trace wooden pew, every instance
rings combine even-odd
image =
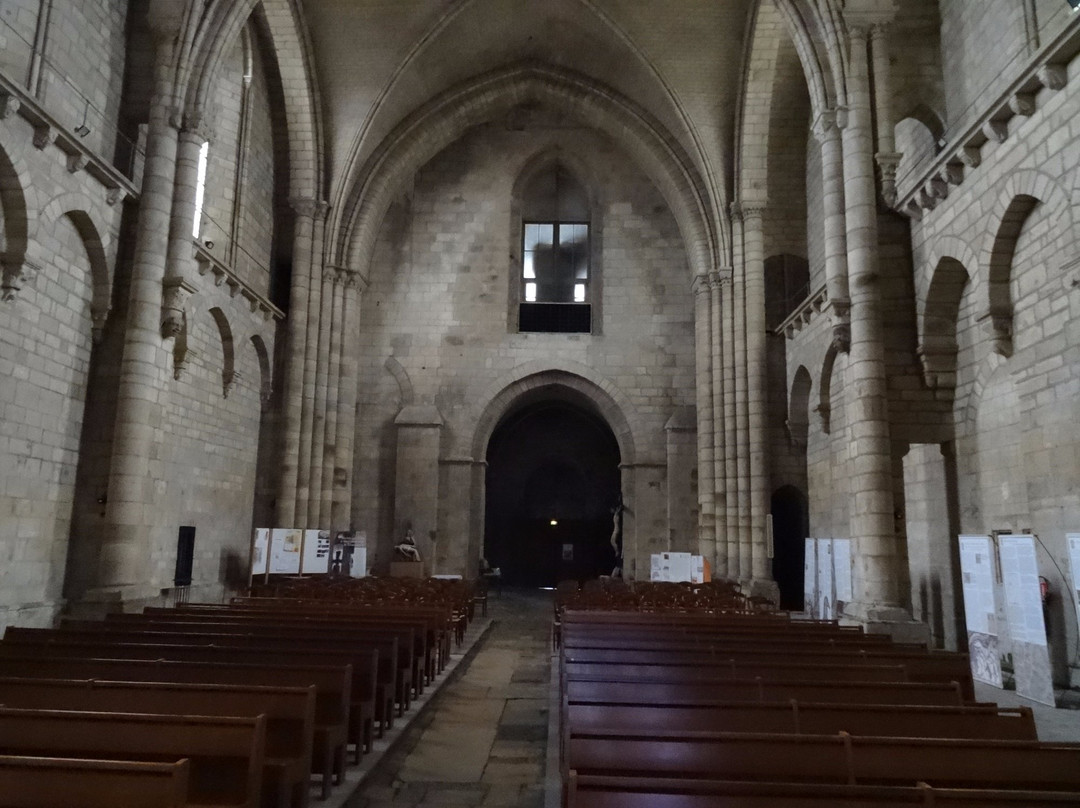
[[[254,663],[199,662],[180,660],[150,659],[88,658],[76,656],[6,656],[0,652],[0,676],[23,678],[61,678],[255,685],[316,687],[316,710],[312,772],[321,775],[323,799],[329,795],[331,783],[343,760],[348,723],[350,691],[352,676],[349,666],[290,665]]]
[[[880,786],[843,786],[809,783],[753,783],[713,780],[683,780],[663,778],[590,776],[571,772],[568,779],[567,808],[889,808],[946,806],[950,808],[1062,808],[1080,805],[1080,793],[1041,791],[937,788],[922,784],[912,787]]]
[[[189,764],[187,758],[171,763],[75,759],[3,755],[0,760],[0,803],[6,808],[184,808],[187,804]]]
[[[563,732],[600,730],[631,731],[645,727],[657,732],[716,732],[752,732],[830,735],[845,731],[853,735],[909,737],[963,738],[1038,741],[1033,713],[1030,708],[1002,708],[992,705],[954,707],[910,705],[846,704],[811,703],[792,700],[787,702],[734,702],[693,706],[645,704],[640,705],[567,703],[563,713]]]
[[[612,732],[598,730],[569,734],[565,766],[581,775],[672,777],[682,779],[709,778],[726,780],[912,786],[922,781],[936,787],[1069,791],[1080,790],[1080,744],[1050,744],[1026,741],[875,737],[838,735],[812,735],[706,732]]]
[[[901,665],[791,664],[758,664],[736,660],[730,660],[713,664],[680,664],[676,658],[669,664],[636,664],[564,662],[561,667],[563,679],[620,682],[709,682],[732,678],[757,678],[812,682],[905,682],[910,680],[906,667]]]
[[[300,659],[312,665],[348,665],[352,678],[346,737],[341,743],[340,753],[343,761],[346,741],[361,744],[364,732],[361,720],[375,701],[374,682],[377,674],[378,654],[372,649],[359,648],[352,650],[340,644],[324,641],[309,642],[258,636],[161,634],[124,636],[107,633],[65,633],[60,630],[9,627],[0,646],[0,657],[34,653],[52,655],[139,659],[180,659],[192,661],[249,663],[256,660],[272,665],[290,665]],[[351,695],[355,688],[365,688],[357,697]]]
[[[22,708],[181,715],[246,716],[266,715],[266,748],[262,786],[263,803],[284,808],[290,804],[302,808],[308,803],[310,769],[312,760],[316,694],[315,687],[280,687],[158,682],[124,682],[100,680],[45,679],[0,677],[0,706]]]
[[[958,684],[893,682],[810,682],[758,678],[754,679],[734,679],[705,683],[621,682],[567,680],[564,686],[563,699],[569,702],[588,703],[659,704],[695,706],[731,701],[784,701],[791,700],[828,703],[964,705],[963,695]]]
[[[182,716],[0,708],[0,754],[66,758],[117,759],[171,762],[185,758],[189,759],[188,804],[228,806],[232,808],[259,808],[265,744],[265,720],[263,716],[247,717]]]

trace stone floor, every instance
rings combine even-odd
[[[489,614],[495,621],[474,655],[443,688],[345,804],[351,808],[407,808],[413,806],[514,806],[520,808],[542,808],[545,799],[544,786],[549,717],[551,592],[506,591],[490,598]]]

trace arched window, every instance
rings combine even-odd
[[[589,333],[593,331],[592,310],[594,285],[592,275],[590,206],[586,190],[561,164],[555,163],[532,177],[522,191],[520,202],[522,247],[519,280],[518,328],[520,332]]]

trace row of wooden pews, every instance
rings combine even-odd
[[[453,643],[460,642],[473,592],[462,581],[362,579],[348,582],[287,582],[226,604],[186,604],[172,608],[148,608],[138,614],[112,614],[102,621],[67,620],[57,629],[8,628],[0,645],[0,757],[0,793],[12,793],[2,784],[20,782],[21,803],[0,799],[2,806],[86,808],[166,805],[295,808],[307,807],[313,775],[324,800],[343,779],[350,747],[354,764],[447,666]],[[81,801],[68,802],[57,794],[82,793]]]
[[[795,620],[785,613],[751,611],[741,608],[686,610],[641,612],[628,609],[626,599],[615,595],[593,600],[594,608],[565,608],[560,615],[561,761],[565,804],[574,808],[869,808],[906,805],[1035,808],[1080,804],[1080,744],[1039,743],[1030,708],[1007,709],[976,703],[967,656],[894,643],[887,638],[830,622]]]

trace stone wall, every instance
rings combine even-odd
[[[584,129],[513,132],[492,126],[477,128],[418,170],[411,191],[389,212],[371,265],[361,315],[361,362],[356,474],[358,496],[354,502],[354,524],[365,530],[383,562],[404,514],[393,513],[396,439],[394,421],[403,407],[433,404],[443,420],[440,457],[446,463],[484,460],[485,445],[475,446],[478,413],[507,386],[529,373],[555,368],[583,378],[623,404],[622,416],[634,426],[630,439],[636,455],[621,462],[665,466],[667,450],[666,424],[677,408],[692,405],[694,388],[693,329],[690,278],[675,222],[654,186],[604,137]],[[575,166],[588,166],[584,181],[593,195],[594,291],[602,290],[601,317],[591,334],[515,334],[510,327],[520,248],[512,218],[512,188],[519,172],[534,157],[556,148]],[[642,533],[640,546],[667,548],[667,497],[661,487],[646,508],[637,508],[633,522]],[[449,512],[482,510],[481,494],[460,486],[440,495]],[[629,508],[640,480],[629,481],[624,473],[624,494]],[[477,539],[454,533],[451,540],[477,546]],[[450,552],[461,563],[473,563],[461,552]]]

